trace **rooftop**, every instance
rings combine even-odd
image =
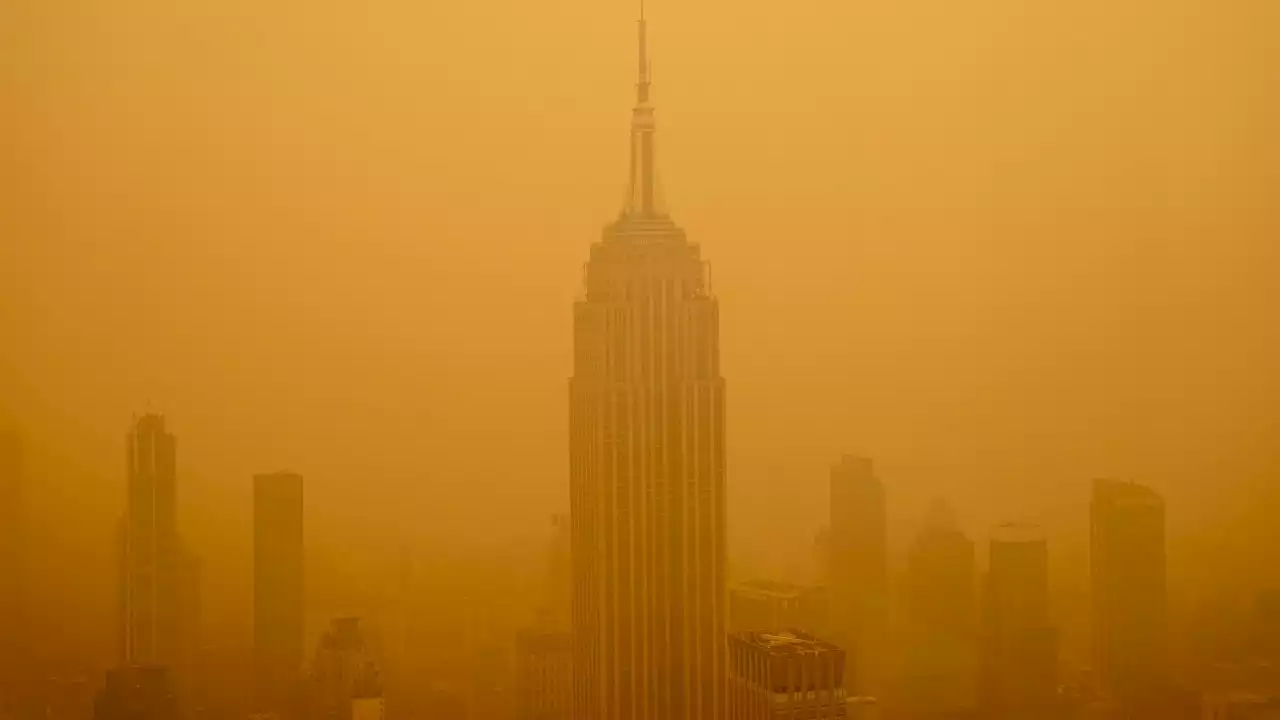
[[[816,589],[811,587],[802,586],[784,582],[764,579],[757,579],[739,583],[734,587],[734,591],[743,594],[758,596],[767,596],[783,598],[798,598]]]
[[[1011,522],[998,525],[991,530],[991,541],[999,543],[1030,543],[1043,542],[1047,539],[1044,528],[1035,524]]]
[[[792,629],[775,633],[767,632],[749,631],[734,634],[739,640],[775,655],[818,654],[837,651],[839,648],[833,644],[799,630]]]

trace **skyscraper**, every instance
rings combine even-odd
[[[574,374],[570,382],[570,453],[574,717],[596,720],[721,720],[725,711],[726,534],[724,382],[719,371],[718,308],[699,249],[661,208],[655,173],[655,129],[646,46],[646,22],[639,21],[639,76],[636,105],[632,113],[629,192],[622,211],[593,246],[585,270],[585,293],[574,309]]]
[[[124,663],[132,665],[172,665],[177,659],[180,647],[181,617],[179,592],[182,556],[176,521],[176,442],[174,436],[166,431],[164,416],[147,413],[137,420],[127,439],[128,482],[126,508],[122,523],[122,546],[123,554],[121,646]]]
[[[198,621],[199,567],[196,559],[183,544],[178,532],[176,506],[176,439],[166,429],[164,416],[148,413],[137,419],[127,438],[127,492],[125,513],[121,521],[120,553],[121,567],[119,632],[122,664],[167,667],[180,696],[185,693],[186,670],[194,660]]]
[[[876,477],[871,459],[845,455],[831,470],[830,497],[830,575],[831,619],[835,641],[849,651],[850,660],[846,685],[850,691],[862,695],[876,694],[883,671],[883,654],[888,622],[888,586],[886,497],[884,484]]]
[[[303,499],[303,481],[301,475],[281,472],[254,476],[254,635],[255,697],[258,710],[285,714],[291,706],[291,696],[301,672],[304,660]]]
[[[976,701],[977,660],[975,562],[974,543],[959,528],[948,506],[940,503],[934,505],[909,550],[906,584],[907,630],[905,641],[905,696],[922,717],[973,708]]]
[[[992,720],[1019,720],[1049,716],[1056,696],[1057,637],[1049,617],[1047,545],[1043,530],[1035,525],[1005,524],[994,529],[990,541],[988,570],[983,599],[981,702],[985,718]]]
[[[1095,668],[1104,693],[1110,696],[1116,706],[1131,714],[1154,711],[1166,693],[1166,587],[1165,512],[1163,499],[1151,489],[1137,484],[1103,479],[1094,481],[1091,508],[1091,575],[1093,595],[1093,631]]]

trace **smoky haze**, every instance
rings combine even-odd
[[[0,418],[23,434],[33,538],[48,552],[35,592],[48,599],[44,622],[74,629],[103,658],[111,653],[113,526],[123,508],[124,436],[134,413],[163,411],[178,440],[179,518],[204,567],[203,633],[247,639],[250,605],[252,475],[290,469],[306,476],[309,633],[346,608],[363,608],[405,547],[443,564],[540,552],[550,515],[568,509],[567,380],[572,371],[571,316],[589,246],[622,207],[634,65],[634,4],[593,0],[98,2],[16,0],[0,8]],[[688,0],[649,3],[659,166],[667,206],[712,263],[728,397],[729,556],[734,575],[811,576],[813,538],[827,518],[828,466],[845,451],[872,456],[889,493],[893,565],[934,498],[947,497],[974,538],[1002,519],[1034,520],[1048,527],[1062,624],[1078,628],[1086,599],[1088,480],[1102,475],[1138,480],[1168,500],[1171,597],[1183,608],[1222,584],[1280,583],[1276,565],[1280,410],[1280,94],[1280,11],[1271,0],[835,1]]]

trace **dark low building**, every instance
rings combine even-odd
[[[833,644],[795,629],[773,633],[751,631],[734,633],[729,636],[729,720],[764,720],[802,718],[806,720],[843,720],[848,717],[846,692],[843,684],[845,651]]]
[[[123,666],[108,671],[104,687],[95,698],[94,715],[95,720],[179,720],[179,709],[169,669],[162,666]]]

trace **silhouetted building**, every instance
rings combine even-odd
[[[825,588],[807,587],[769,580],[752,580],[735,585],[730,592],[729,624],[732,632],[758,631],[775,632],[796,627],[811,634],[820,634],[827,631],[827,602]]]
[[[906,702],[919,716],[938,717],[973,709],[976,704],[978,654],[974,543],[957,526],[950,508],[940,503],[934,506],[909,550],[906,582],[905,693]]]
[[[884,655],[888,621],[888,585],[886,495],[884,486],[876,476],[870,459],[846,455],[831,468],[830,489],[830,575],[831,619],[834,639],[849,652],[850,661],[845,681],[850,691],[860,695],[876,695],[884,673]]]
[[[552,626],[557,629],[568,630],[571,626],[571,592],[572,588],[570,520],[568,514],[557,514],[552,517],[552,535],[548,561],[548,610]]]
[[[773,633],[753,632],[732,633],[729,637],[729,720],[736,720],[834,720],[847,718],[847,698],[843,684],[845,651],[832,644],[797,629]]]
[[[19,714],[23,697],[27,695],[27,668],[30,662],[25,610],[28,577],[26,573],[25,511],[23,497],[23,457],[21,439],[16,433],[0,432],[0,589],[0,666],[0,717]]]
[[[631,181],[624,209],[591,250],[584,277],[585,293],[574,309],[574,374],[570,384],[570,466],[573,582],[574,716],[596,720],[721,720],[725,711],[726,536],[724,383],[719,370],[718,308],[699,249],[663,210],[658,194],[654,153],[654,111],[650,102],[644,23],[641,19],[638,95],[631,126]]]
[[[1280,720],[1280,696],[1263,696],[1245,693],[1206,696],[1202,701],[1202,720]]]
[[[308,720],[364,720],[352,717],[356,700],[380,699],[382,695],[382,683],[374,655],[360,627],[360,618],[336,618],[319,642],[311,669],[307,714]],[[368,703],[361,703],[363,714],[370,712]]]
[[[291,715],[294,688],[304,665],[303,478],[295,473],[258,474],[254,478],[254,634],[255,704],[258,710]]]
[[[1047,543],[1042,529],[1034,525],[1005,524],[994,529],[990,540],[989,563],[983,599],[982,656],[980,701],[984,716],[989,720],[1019,720],[1048,717],[1056,703],[1057,638],[1049,616]]]
[[[170,679],[182,694],[185,671],[194,659],[199,610],[199,563],[183,545],[178,531],[176,508],[176,439],[166,429],[163,415],[147,414],[137,419],[127,438],[127,487],[126,510],[121,522],[120,647],[122,660],[125,665],[160,665],[169,669]]]
[[[1247,693],[1232,693],[1204,697],[1201,716],[1206,720],[1280,720],[1280,696],[1265,697]]]
[[[43,678],[38,688],[39,701],[37,705],[38,712],[35,716],[47,720],[85,720],[94,716],[94,703],[98,684],[83,675],[73,674],[49,676]]]
[[[1093,635],[1094,665],[1102,690],[1122,712],[1146,717],[1168,692],[1167,663],[1165,512],[1163,499],[1151,489],[1137,484],[1102,479],[1094,481],[1091,508],[1091,573],[1093,597]]]
[[[149,666],[129,665],[107,671],[105,685],[94,701],[94,720],[178,720],[179,708],[172,678],[168,669],[162,666]]]
[[[195,677],[194,692],[189,700],[184,698],[182,703],[187,720],[243,720],[251,715],[253,707],[254,656],[252,648],[247,646],[225,646],[203,647],[197,654],[193,672]],[[270,714],[273,719],[280,720],[279,714]]]
[[[568,720],[571,716],[572,667],[571,636],[564,631],[526,631],[518,634],[516,650],[516,676],[517,688],[516,711],[517,720]]]

